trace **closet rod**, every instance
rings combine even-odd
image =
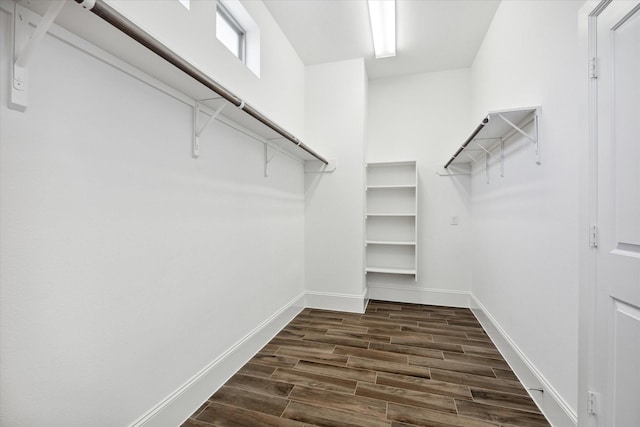
[[[296,145],[323,163],[328,164],[327,160],[310,148],[297,138],[269,119],[212,79],[175,53],[120,14],[102,0],[74,0],[79,4],[121,31],[191,77],[277,133],[292,143]]]
[[[465,141],[451,158],[444,167],[446,169],[457,157],[467,146],[483,128],[489,121],[489,116],[487,116],[477,127],[472,133]]]

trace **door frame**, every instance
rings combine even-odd
[[[598,18],[613,0],[587,0],[580,14],[580,22],[582,29],[583,53],[586,49],[588,108],[587,118],[588,128],[587,148],[583,152],[583,159],[580,180],[580,227],[582,231],[579,240],[579,275],[579,322],[578,387],[578,426],[596,427],[596,420],[589,411],[599,411],[599,403],[603,399],[594,388],[595,376],[595,359],[596,339],[595,335],[597,280],[597,248],[591,245],[592,226],[598,224],[598,84],[597,76],[598,70],[597,48]]]

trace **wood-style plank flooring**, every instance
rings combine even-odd
[[[508,426],[550,426],[468,308],[466,309],[375,301],[371,301],[364,315],[312,309],[305,309],[184,423],[183,427],[238,426],[333,426],[392,427],[435,426],[485,427]]]

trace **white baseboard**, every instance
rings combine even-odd
[[[305,307],[360,313],[364,312],[368,299],[459,307],[470,307],[477,318],[507,362],[525,387],[542,388],[544,392],[531,391],[530,395],[554,427],[577,427],[577,415],[515,344],[498,323],[487,311],[485,307],[470,292],[377,285],[369,285],[368,289],[361,295],[340,294],[316,292],[307,292],[295,298],[217,358],[201,371],[135,422],[129,427],[163,427],[180,425],[211,395],[217,390],[265,345]]]
[[[304,293],[295,298],[253,330],[184,384],[143,416],[130,425],[132,427],[163,427],[180,425],[249,360],[265,345],[304,308]]]
[[[529,393],[536,404],[554,427],[577,427],[577,414],[558,393],[535,366],[518,347],[496,320],[473,294],[470,308],[520,381],[527,388],[541,388],[544,392],[530,390]]]
[[[306,303],[306,307],[329,310],[359,313],[364,313],[369,296],[367,291],[360,295],[343,294],[308,291],[307,290],[305,299]]]
[[[373,300],[379,300],[419,304],[436,305],[444,306],[468,308],[470,303],[470,292],[466,291],[459,291],[403,286],[376,284],[369,284],[368,289],[369,293],[368,297]]]

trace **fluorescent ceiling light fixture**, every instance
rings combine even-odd
[[[396,4],[395,0],[368,0],[368,6],[374,45],[375,57],[378,58],[392,57],[396,55],[396,35],[395,20]]]

